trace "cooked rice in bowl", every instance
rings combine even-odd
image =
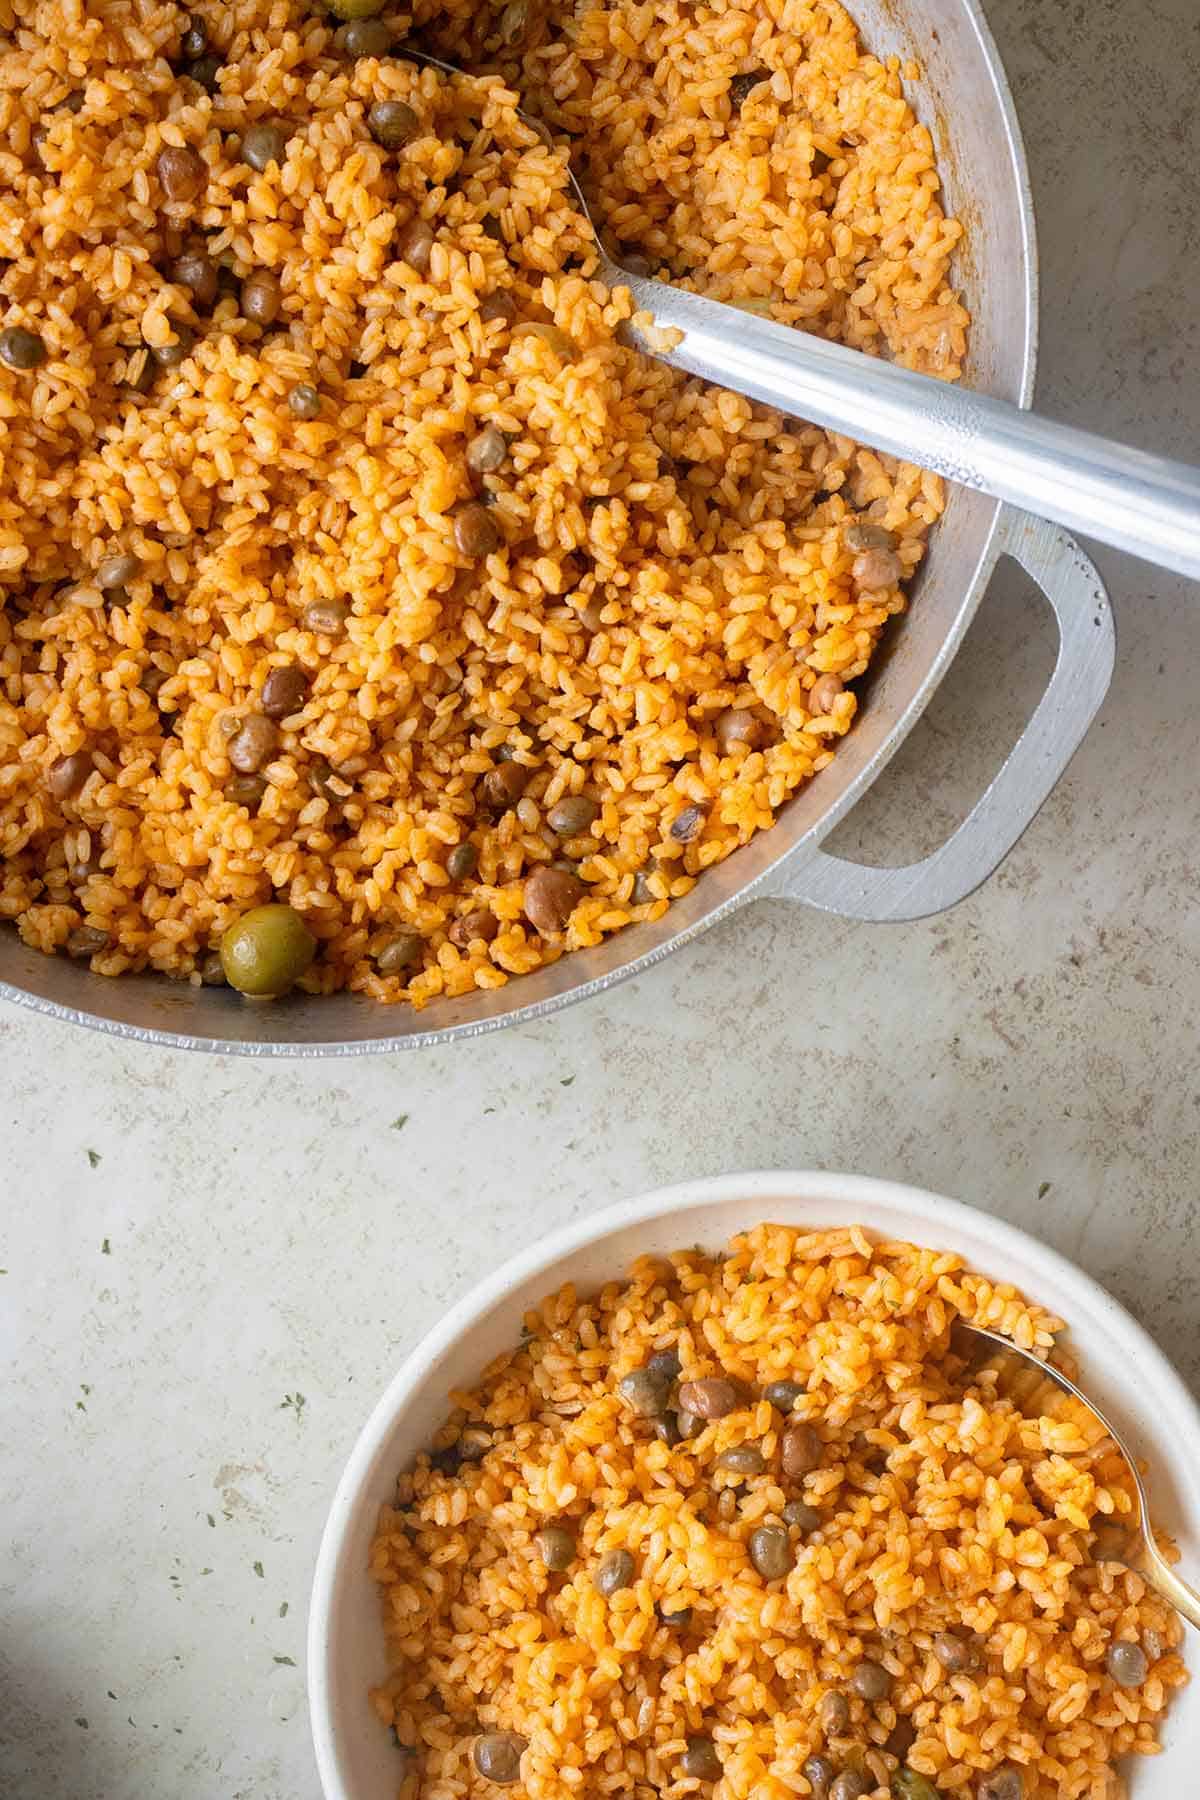
[[[1131,1570],[1097,1557],[1104,1526],[1136,1514],[1127,1472],[1110,1439],[1072,1402],[1028,1418],[983,1378],[965,1383],[947,1340],[957,1317],[1048,1353],[1062,1322],[944,1252],[870,1239],[859,1227],[814,1233],[764,1224],[735,1239],[722,1257],[695,1250],[637,1261],[628,1277],[584,1298],[567,1285],[525,1318],[520,1345],[486,1368],[383,1510],[372,1553],[392,1674],[372,1700],[398,1742],[397,1794],[431,1800],[495,1792],[479,1763],[512,1777],[533,1800],[712,1793],[716,1800],[890,1796],[963,1800],[1114,1800],[1125,1792],[1119,1763],[1153,1753],[1171,1692],[1185,1682],[1179,1619]],[[695,1382],[733,1384],[731,1410],[680,1417]],[[1139,1648],[1145,1676],[1133,1687],[1112,1679],[1113,1645]]]
[[[592,243],[566,183],[567,147],[624,253],[685,284],[954,379],[965,350],[966,314],[947,273],[960,228],[941,209],[931,140],[904,98],[901,66],[871,58],[836,0],[695,11],[678,3],[420,8],[421,43],[497,75],[452,80],[403,58],[409,14],[383,13],[397,53],[355,55],[349,28],[298,0],[176,4],[51,0],[19,13],[0,0],[0,911],[31,944],[111,975],[148,966],[193,982],[223,978],[212,953],[240,915],[272,900],[295,908],[320,947],[299,985],[416,1003],[490,987],[664,909],[749,838],[828,762],[857,710],[854,689],[904,594],[944,500],[938,479],[647,361],[618,339],[632,302],[595,282]],[[402,143],[377,143],[379,106],[412,109]],[[516,116],[517,101],[548,122],[554,148]]]

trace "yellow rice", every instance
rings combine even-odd
[[[904,98],[901,66],[872,58],[837,0],[758,0],[696,9],[679,1],[418,8],[422,43],[497,75],[452,83],[399,57],[347,59],[326,15],[297,0],[205,0],[196,8],[224,65],[213,95],[177,72],[185,10],[158,0],[0,0],[0,325],[40,333],[49,355],[37,371],[0,370],[0,910],[42,951],[61,951],[81,926],[107,937],[90,962],[105,975],[149,966],[192,982],[228,924],[251,905],[282,898],[302,912],[321,949],[302,985],[417,1003],[488,987],[649,917],[761,830],[831,758],[858,705],[851,686],[814,717],[810,691],[820,673],[851,683],[865,671],[944,503],[937,479],[646,361],[617,341],[630,298],[595,283],[589,237],[565,184],[568,143],[612,232],[685,285],[769,306],[776,317],[954,379],[965,349],[966,315],[947,272],[960,229],[942,213],[931,140]],[[308,698],[282,725],[257,811],[227,795],[229,731],[256,706],[268,670],[295,661],[307,672]],[[510,438],[509,461],[492,483],[505,546],[479,565],[454,548],[454,510],[468,495],[464,442],[486,420]],[[566,853],[585,886],[565,933],[539,936],[522,911],[527,874]],[[856,587],[844,527],[857,518],[894,533],[902,578],[884,591]],[[235,289],[198,314],[169,263],[198,234]],[[521,803],[497,818],[477,804],[477,784],[503,746],[533,772]],[[165,145],[198,148],[209,175],[195,202],[165,203],[155,161]],[[411,101],[425,133],[399,154],[375,146],[364,113],[378,99]],[[263,268],[280,276],[283,312],[268,332],[241,317],[236,283]],[[283,117],[291,134],[283,166],[255,174],[238,156],[247,125]],[[125,379],[182,324],[197,332],[196,349],[139,397]],[[479,319],[479,298],[499,286],[514,295],[520,323],[555,322],[570,348]],[[583,839],[561,846],[545,822],[556,800],[586,790],[600,814]],[[425,953],[408,975],[380,975],[374,959],[399,929],[420,934]],[[397,257],[395,236],[418,211],[437,236],[426,274]],[[347,631],[333,642],[301,625],[306,605],[342,598],[352,607]],[[763,742],[720,749],[713,725],[730,706],[754,711]],[[46,783],[56,761],[84,749],[94,766],[78,795],[57,799]],[[454,919],[486,907],[499,923],[493,942],[451,943]],[[127,551],[143,565],[124,591],[100,593],[97,565]],[[320,390],[320,418],[293,418],[286,395],[300,381]],[[446,857],[464,839],[478,852],[475,878],[451,882]],[[518,98],[556,133],[552,150],[514,116]],[[689,806],[704,809],[703,829],[685,844],[669,828]],[[739,109],[730,82],[766,71]],[[338,786],[315,792],[310,778],[328,763]],[[410,15],[384,14],[401,39]]]
[[[1023,1800],[1114,1800],[1125,1792],[1119,1761],[1154,1754],[1170,1694],[1185,1681],[1179,1620],[1130,1570],[1095,1558],[1096,1528],[1131,1516],[1129,1474],[1095,1419],[1070,1403],[1026,1416],[988,1384],[958,1382],[947,1336],[959,1316],[1047,1355],[1062,1322],[947,1253],[872,1239],[859,1227],[808,1234],[764,1224],[715,1257],[698,1250],[640,1262],[590,1298],[567,1286],[526,1317],[522,1344],[486,1368],[425,1455],[399,1479],[395,1507],[384,1507],[370,1562],[380,1590],[391,1675],[372,1696],[379,1717],[413,1755],[398,1761],[397,1792],[427,1800],[494,1795],[471,1762],[478,1733],[511,1730],[527,1741],[517,1791],[539,1800],[711,1793],[715,1800],[787,1800],[812,1793],[802,1765],[814,1753],[868,1776],[873,1800],[886,1800],[898,1759],[886,1746],[899,1719],[916,1731],[905,1761],[949,1800],[973,1800],[982,1778],[1005,1765],[1021,1772]],[[676,1349],[685,1379],[723,1374],[744,1386],[742,1406],[672,1449],[617,1394],[620,1378],[665,1348]],[[764,1583],[747,1556],[748,1535],[798,1496],[821,1514],[817,1530],[791,1532],[796,1564],[784,1581]],[[820,1466],[801,1481],[780,1474],[781,1415],[760,1396],[780,1378],[802,1387],[794,1415],[813,1424],[823,1444]],[[1106,1649],[1120,1638],[1141,1642],[1150,1670],[1139,1688],[1118,1688],[1105,1670]],[[948,1674],[931,1650],[936,1634],[974,1634],[983,1659],[977,1673]],[[716,1786],[682,1776],[679,1761],[692,1734],[712,1737],[724,1767]],[[534,1534],[550,1522],[568,1526],[577,1556],[565,1574],[547,1573]],[[633,1554],[635,1582],[606,1600],[592,1586],[598,1560],[616,1548]],[[891,1673],[890,1698],[869,1706],[847,1683],[864,1656]],[[747,1478],[715,1468],[721,1451],[745,1442],[765,1453],[765,1472]],[[818,1715],[831,1689],[848,1695],[847,1738],[828,1745]],[[452,1447],[467,1426],[492,1438],[483,1461],[456,1466]],[[685,1629],[662,1624],[659,1609],[693,1609]],[[720,1492],[739,1486],[733,1518],[721,1517]]]

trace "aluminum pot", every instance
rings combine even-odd
[[[754,898],[787,897],[860,921],[925,917],[954,905],[986,879],[1021,836],[1063,772],[1107,692],[1114,659],[1114,631],[1106,593],[1092,564],[1068,535],[964,489],[954,489],[914,590],[912,607],[869,683],[869,701],[833,763],[788,805],[776,826],[712,870],[657,923],[640,924],[496,991],[432,1005],[421,1013],[348,995],[248,1005],[226,990],[179,986],[152,974],[108,980],[66,960],[28,950],[8,930],[0,934],[0,993],[47,1013],[135,1038],[185,1047],[251,1054],[342,1055],[437,1043],[543,1015],[645,968]],[[1033,212],[1023,147],[1007,81],[977,0],[850,0],[865,40],[876,54],[919,58],[924,71],[914,102],[934,137],[949,206],[968,228],[957,274],[974,320],[967,380],[982,390],[1028,406],[1032,395],[1036,354],[1037,261]],[[951,663],[1002,555],[1014,556],[1037,582],[1056,616],[1060,643],[1052,677],[1023,734],[988,789],[952,838],[922,862],[900,869],[862,868],[827,854],[819,846],[900,748]]]

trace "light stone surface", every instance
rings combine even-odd
[[[779,903],[756,906],[636,983],[548,1022],[433,1054],[307,1065],[211,1060],[122,1044],[0,1008],[5,1174],[0,1339],[6,1378],[0,1412],[0,1792],[30,1800],[317,1800],[301,1682],[307,1587],[325,1507],[368,1406],[415,1338],[479,1274],[535,1235],[623,1194],[675,1178],[742,1167],[828,1166],[896,1176],[956,1195],[1040,1234],[1112,1288],[1198,1383],[1197,1260],[1200,752],[1200,592],[1103,552],[1123,640],[1112,698],[1062,786],[998,877],[949,917],[907,927],[855,928]],[[1200,29],[1196,0],[989,0],[1030,146],[1045,268],[1041,404],[1072,420],[1194,458],[1200,403],[1200,116],[1194,100]],[[1041,608],[1018,581],[999,583],[948,685],[896,766],[840,835],[840,846],[897,862],[961,815],[1025,718],[1051,652]]]

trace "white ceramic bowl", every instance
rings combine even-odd
[[[1182,1572],[1200,1573],[1200,1414],[1188,1391],[1161,1352],[1123,1309],[1076,1267],[1015,1228],[953,1201],[895,1183],[854,1176],[808,1172],[731,1175],[654,1191],[617,1205],[517,1256],[462,1299],[412,1353],[378,1403],[356,1444],[336,1493],[318,1557],[309,1623],[308,1688],[317,1761],[327,1800],[396,1800],[397,1753],[369,1707],[367,1692],[385,1673],[379,1599],[366,1568],[379,1506],[392,1495],[394,1480],[445,1417],[449,1389],[469,1385],[488,1360],[517,1340],[523,1312],[569,1278],[584,1292],[623,1272],[638,1254],[667,1252],[697,1242],[716,1249],[736,1232],[765,1220],[816,1227],[856,1221],[877,1232],[957,1252],[977,1269],[1018,1285],[1028,1296],[1068,1320],[1087,1390],[1093,1392],[1150,1463],[1150,1491],[1156,1518],[1176,1535],[1183,1551]],[[1200,1789],[1200,1692],[1199,1682],[1176,1697],[1165,1733],[1166,1755],[1140,1762],[1132,1773],[1131,1800],[1176,1800]]]

